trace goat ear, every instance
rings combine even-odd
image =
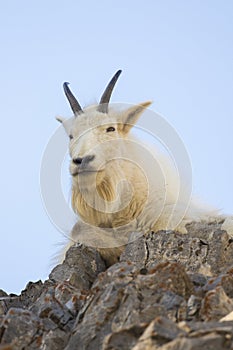
[[[57,116],[56,119],[58,122],[63,123],[65,120],[66,119],[60,116]]]
[[[60,116],[57,116],[56,119],[58,122],[62,124],[63,128],[64,128],[67,135],[70,135],[73,124],[74,121],[76,117],[74,117],[67,119]]]
[[[139,104],[135,105],[132,107],[131,107],[122,113],[124,114],[121,116],[121,120],[123,124],[122,128],[122,132],[126,134],[130,131],[130,130],[136,123],[139,118],[146,108],[152,104],[152,101],[147,101]]]

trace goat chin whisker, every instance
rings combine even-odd
[[[71,175],[74,176],[81,175],[90,174],[94,174],[95,172],[95,174],[103,172],[105,170],[80,170],[78,171],[72,172]]]

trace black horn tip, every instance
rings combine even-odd
[[[118,79],[119,76],[122,72],[121,68],[120,70],[117,71],[115,75],[116,75]]]
[[[122,70],[118,70],[115,74],[112,79],[112,83],[115,84],[122,72]]]

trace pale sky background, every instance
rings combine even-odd
[[[62,90],[62,82],[69,81],[81,104],[85,105],[99,98],[106,84],[118,68],[124,70],[111,101],[116,102],[134,103],[150,99],[154,101],[152,109],[163,114],[181,136],[189,152],[193,167],[194,187],[198,194],[212,204],[228,213],[233,213],[233,137],[233,1],[200,0],[130,1],[120,0],[90,1],[58,0],[44,1],[8,1],[0,2],[1,72],[0,96],[1,104],[1,224],[0,287],[8,292],[19,293],[28,282],[46,278],[50,270],[51,260],[59,248],[55,245],[62,240],[61,235],[51,223],[45,211],[41,200],[39,179],[41,159],[48,140],[58,126],[55,115],[72,116]]]

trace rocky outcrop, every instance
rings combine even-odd
[[[213,349],[233,349],[233,239],[222,227],[223,221],[206,223],[193,223],[187,226],[188,234],[170,231],[160,231],[138,239],[127,246],[118,263],[107,268],[99,253],[93,248],[77,245],[70,248],[63,263],[55,267],[45,282],[29,282],[20,295],[8,295],[0,289],[0,350],[20,349],[67,350],[91,349],[116,350],[141,350],[158,349],[162,350]]]

